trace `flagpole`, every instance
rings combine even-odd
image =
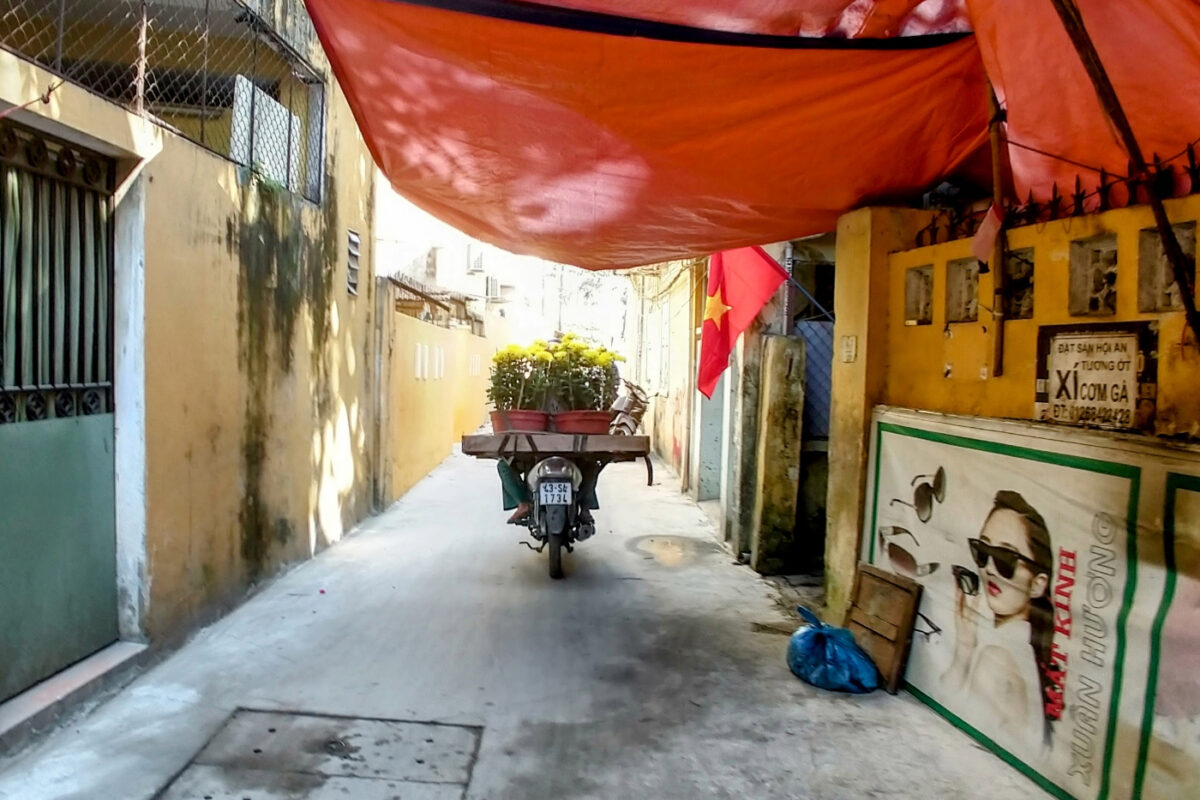
[[[993,175],[993,206],[1001,221],[994,246],[992,258],[993,302],[993,355],[991,369],[991,377],[1000,377],[1004,374],[1005,322],[1007,309],[1006,282],[1006,234],[1004,228],[1005,219],[1002,174],[1003,167],[1001,131],[1004,116],[993,87],[988,83],[989,117],[989,134]]]
[[[793,287],[803,294],[809,301],[816,308],[831,321],[835,320],[834,315],[818,302],[814,296],[791,275],[790,271],[771,256],[764,249],[763,253],[778,265],[780,269],[786,277],[787,282]],[[789,331],[791,323],[789,319],[788,323]]]

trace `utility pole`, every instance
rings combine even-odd
[[[557,331],[560,335],[563,331],[562,322],[562,309],[564,301],[563,290],[563,265],[557,265],[558,275],[558,316]]]

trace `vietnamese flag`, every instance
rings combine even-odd
[[[702,326],[700,358],[698,372],[698,390],[709,399],[721,375],[728,366],[729,358],[737,339],[757,316],[766,302],[788,277],[785,269],[760,247],[754,246],[716,253],[710,259],[707,298]]]

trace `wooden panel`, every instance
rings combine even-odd
[[[902,681],[910,648],[922,588],[919,583],[866,564],[859,564],[844,626],[852,631],[858,643],[872,658],[880,671],[886,690],[894,694]]]
[[[601,435],[582,435],[551,433],[469,434],[462,437],[462,450],[464,454],[482,457],[498,458],[502,455],[533,454],[544,456],[584,453],[611,454],[636,458],[649,455],[649,439],[645,436]]]

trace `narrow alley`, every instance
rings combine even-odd
[[[794,627],[770,585],[725,554],[703,513],[689,500],[663,484],[647,489],[641,465],[614,465],[600,480],[599,534],[568,556],[565,581],[549,581],[543,557],[518,546],[520,530],[504,526],[494,465],[455,454],[388,512],[370,520],[342,544],[293,569],[108,701],[0,767],[0,798],[7,800],[129,800],[333,798],[459,798],[533,800],[540,798],[976,798],[982,785],[993,800],[1038,796],[1041,790],[906,694],[857,697],[820,692],[793,678],[785,665],[786,631]],[[228,729],[232,717],[273,721],[294,740],[261,745]],[[426,747],[358,739],[378,735],[379,725],[364,721],[434,722],[434,726],[393,725],[398,743],[410,729],[438,742]]]

